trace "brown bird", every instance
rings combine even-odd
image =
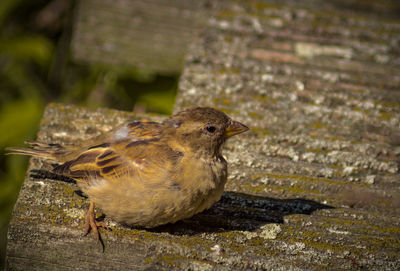
[[[86,216],[86,226],[87,234],[92,229],[96,237],[100,238],[98,227],[106,225],[96,221],[95,205],[119,222],[133,226],[152,227],[188,218],[210,207],[221,198],[227,178],[227,162],[221,154],[221,147],[227,138],[249,130],[246,126],[229,118],[225,113],[208,107],[198,107],[182,111],[172,116],[161,123],[137,121],[122,125],[100,136],[72,146],[65,146],[36,142],[27,142],[32,149],[18,148],[9,148],[10,153],[28,155],[53,160],[60,164],[53,169],[54,173],[73,178],[90,200],[90,206]]]

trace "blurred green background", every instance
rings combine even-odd
[[[0,269],[4,269],[4,260],[5,254],[8,222],[22,182],[26,173],[28,158],[19,156],[4,156],[4,148],[8,146],[22,146],[25,140],[34,139],[39,127],[39,123],[45,106],[50,102],[70,103],[93,107],[107,107],[131,111],[154,112],[165,114],[170,114],[174,104],[178,80],[178,76],[164,76],[131,68],[123,68],[77,64],[69,61],[69,48],[65,44],[65,31],[68,27],[70,13],[69,1],[63,0],[0,0],[0,7]]]

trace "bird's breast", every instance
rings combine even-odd
[[[163,224],[175,222],[182,219],[188,218],[199,212],[203,211],[219,200],[223,192],[227,177],[227,165],[225,160],[222,156],[214,157],[186,157],[184,156],[171,173],[166,175],[164,180],[155,181],[150,179],[132,180],[127,179],[120,181],[117,185],[105,180],[97,181],[98,185],[90,187],[86,192],[93,201],[107,214],[119,221],[127,224],[148,227],[152,227]]]

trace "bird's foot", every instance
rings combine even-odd
[[[90,202],[90,205],[85,218],[85,228],[86,228],[85,232],[85,236],[89,234],[92,231],[94,235],[95,239],[99,241],[103,248],[103,252],[105,247],[99,231],[100,226],[101,227],[108,230],[109,229],[106,224],[102,221],[98,221],[96,220],[95,207],[93,202]]]

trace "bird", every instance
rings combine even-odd
[[[223,144],[229,138],[250,129],[240,122],[233,120],[221,111],[210,107],[193,107],[179,112],[161,122],[143,121],[131,121],[118,126],[103,134],[78,143],[63,146],[59,144],[34,141],[26,142],[31,148],[7,148],[9,154],[21,154],[50,160],[56,163],[51,173],[74,179],[82,191],[88,196],[90,203],[85,216],[86,235],[92,230],[96,239],[101,239],[99,227],[107,228],[104,222],[96,220],[95,206],[100,209],[108,216],[125,225],[150,228],[188,218],[209,208],[221,198],[227,179],[227,162],[221,153]]]

